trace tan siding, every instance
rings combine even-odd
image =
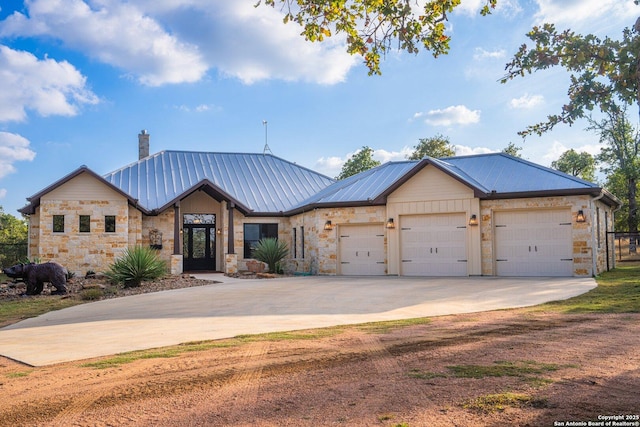
[[[473,190],[461,183],[455,179],[432,166],[427,166],[399,188],[388,197],[388,203],[400,202],[436,200],[440,201],[440,212],[445,212],[449,211],[448,206],[445,200],[473,198]]]
[[[96,200],[111,201],[125,199],[122,195],[107,186],[105,183],[86,173],[83,173],[42,196],[41,200],[62,200],[66,201],[73,200]]]

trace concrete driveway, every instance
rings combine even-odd
[[[200,278],[222,281],[211,285],[139,295],[85,304],[49,313],[0,329],[0,354],[32,366],[40,366],[194,341],[227,338],[239,335],[323,327],[339,325],[464,313],[529,306],[579,295],[595,287],[595,281],[590,278],[497,278],[493,277],[455,278],[357,277],[302,277],[262,280],[234,280],[221,275],[195,275]]]

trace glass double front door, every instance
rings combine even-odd
[[[211,214],[185,214],[183,218],[183,270],[187,271],[202,270],[216,270],[215,250],[216,248],[216,232],[215,215]]]

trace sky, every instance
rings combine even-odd
[[[559,28],[620,39],[623,28],[632,26],[640,12],[632,0],[499,0],[498,7],[488,18],[478,14],[484,0],[463,0],[446,24],[452,37],[450,54],[434,58],[424,51],[417,55],[391,51],[381,62],[382,76],[370,76],[360,57],[347,54],[341,36],[319,43],[305,42],[296,23],[283,24],[280,8],[255,7],[255,0],[0,0],[0,205],[6,212],[17,216],[29,197],[83,165],[102,175],[138,160],[138,135],[144,128],[150,135],[151,154],[164,150],[263,153],[266,142],[272,154],[332,177],[339,174],[343,162],[365,145],[374,149],[374,158],[383,162],[404,160],[421,138],[447,135],[459,156],[500,151],[513,141],[525,159],[547,166],[569,148],[596,154],[599,150],[598,136],[586,131],[587,122],[557,127],[552,133],[523,139],[516,133],[558,111],[567,99],[568,73],[556,68],[500,84],[506,63],[512,58],[532,27],[549,21]]]

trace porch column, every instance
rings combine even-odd
[[[228,241],[228,247],[227,254],[235,254],[234,239],[234,216],[233,211],[234,213],[235,204],[230,202],[228,204],[228,231],[227,235]]]
[[[173,255],[177,255],[181,254],[180,243],[180,227],[181,223],[180,218],[180,203],[176,203],[174,206],[174,242]]]

